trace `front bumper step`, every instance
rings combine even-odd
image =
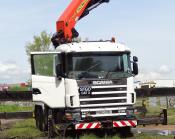
[[[92,129],[107,128],[111,127],[112,128],[128,127],[136,127],[137,125],[137,120],[123,120],[119,121],[113,121],[97,122],[83,123],[79,123],[75,125],[75,129],[78,130]]]

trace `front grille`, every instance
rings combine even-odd
[[[126,97],[127,94],[125,93],[118,93],[116,94],[97,94],[85,96],[81,96],[81,99],[90,98],[105,98],[112,97],[110,98],[115,97]]]
[[[110,106],[126,104],[127,102],[127,85],[115,85],[111,86],[92,86],[91,92],[85,95],[80,95],[80,106],[83,107],[95,107]]]
[[[109,104],[118,103],[125,103],[126,101],[126,99],[119,99],[117,100],[101,100],[87,101],[81,101],[80,104],[81,105],[96,104],[104,104],[111,103]]]
[[[128,89],[125,87],[114,87],[112,88],[94,88],[93,87],[92,92],[98,92],[111,91],[126,91]]]
[[[123,79],[118,79],[110,81],[109,82],[113,84],[105,84],[104,85],[102,81],[101,84],[95,84],[94,81],[90,80],[81,80],[77,81],[79,87],[79,91],[80,95],[79,96],[80,100],[81,114],[82,118],[91,117],[98,118],[107,117],[126,116],[127,95],[127,79],[125,78],[121,78]],[[108,83],[108,82],[104,82],[104,83]]]

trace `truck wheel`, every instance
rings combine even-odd
[[[39,130],[39,120],[37,110],[35,108],[35,120],[36,126]]]
[[[36,126],[40,131],[44,131],[44,116],[43,112],[42,107],[38,106],[35,106],[35,114]]]
[[[48,110],[45,106],[45,109],[43,113],[43,124],[42,122],[43,127],[43,131],[47,131],[48,129]]]
[[[44,129],[43,124],[43,112],[42,107],[39,112],[40,112],[39,117],[39,127],[40,131],[44,131],[43,127]]]
[[[35,106],[35,112],[34,110],[35,116],[36,127],[39,129],[41,128],[39,128],[40,126],[40,118],[39,120],[40,115],[39,108],[40,110],[39,106]]]

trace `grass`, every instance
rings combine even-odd
[[[175,125],[175,108],[172,108],[168,109],[167,114],[168,112],[168,124],[173,125]]]
[[[45,136],[45,134],[41,132],[37,129],[36,128],[34,119],[28,119],[30,120],[21,121],[14,124],[11,128],[1,132],[0,130],[0,138],[14,138],[16,137],[20,139],[30,138],[34,138],[41,137],[41,138]],[[6,104],[0,104],[0,112],[8,112],[27,111],[32,111],[33,109],[33,107],[27,106],[20,106],[13,104],[14,105]],[[171,136],[164,136],[156,135],[140,134],[136,134],[134,137],[130,138],[125,138],[128,139],[167,139],[172,139],[175,137]],[[81,139],[119,139],[121,138],[117,135],[110,137],[104,138],[106,137],[97,137],[96,135],[92,134],[88,135],[86,134],[83,136],[81,136]],[[168,123],[171,124],[175,124],[175,110],[174,108],[170,108],[169,110],[168,108]],[[148,106],[147,108],[148,110],[147,115],[151,115],[160,114],[161,110],[162,109],[158,106],[154,107]],[[141,106],[141,102],[140,100],[137,104],[137,105]]]
[[[175,125],[175,108],[171,108],[167,110],[168,118],[168,124],[173,125]],[[162,110],[160,107],[147,107],[147,111],[146,116],[155,115],[157,115],[158,116]],[[141,115],[139,112],[139,115],[137,115],[138,118],[142,116]]]
[[[29,106],[25,106],[11,105],[2,105],[1,103],[0,108],[0,112],[16,112],[20,111],[18,112],[23,111],[32,111],[33,109],[34,108]]]
[[[14,124],[11,128],[4,131],[0,131],[0,138],[9,138],[26,139],[30,139],[46,137],[45,133],[41,132],[37,129],[36,128],[34,119],[30,119],[22,121],[21,121]],[[155,135],[141,134],[137,134],[133,136],[135,137],[125,138],[123,139],[166,139],[173,139],[173,136],[167,136]],[[100,137],[102,138],[95,136],[97,135],[91,134],[85,134],[85,135],[80,137],[80,139],[119,139],[121,138],[117,135],[105,137]]]
[[[105,139],[105,137],[103,137],[101,138],[96,136],[92,134],[88,135],[85,135],[80,137],[80,139]],[[106,139],[120,139],[120,137],[116,135],[117,136],[110,137],[106,137]]]
[[[162,107],[166,108],[166,106],[160,106],[160,102],[158,101],[156,102],[156,106],[149,105],[148,100],[148,98],[138,98],[136,103],[135,106],[142,106],[142,100],[146,100],[147,113],[146,114],[147,116],[152,115],[159,115],[162,110]],[[175,125],[175,108],[168,108],[167,112],[168,114],[168,124],[171,124]],[[142,114],[140,112],[137,116],[137,117],[141,117]],[[160,98],[157,99],[160,100]]]
[[[11,128],[4,131],[0,132],[0,138],[17,138],[21,139],[30,138],[43,137],[44,135],[45,134],[36,129],[34,119],[28,119],[30,120],[21,121],[14,124]]]
[[[9,91],[29,91],[30,89],[31,88],[27,86],[25,87],[17,86],[13,86],[9,88]]]
[[[168,124],[175,125],[175,108],[170,108],[167,110],[168,118]],[[147,107],[148,111],[147,115],[159,115],[162,110],[160,107],[148,107],[148,109]]]
[[[125,139],[174,139],[174,136],[170,135],[169,136],[155,135],[151,134],[153,135],[148,134],[144,134],[140,133],[142,134],[136,134],[132,137],[124,138],[117,135],[111,137],[109,136],[105,137],[107,138],[104,137],[100,138],[92,134],[90,135],[85,135],[79,138],[82,139],[122,139],[120,138]]]

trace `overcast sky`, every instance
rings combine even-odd
[[[104,4],[96,9],[87,17],[80,21],[77,25],[77,29],[79,32],[81,37],[95,40],[102,39],[109,39],[113,36],[117,37],[118,42],[125,43],[132,51],[132,55],[138,56],[139,60],[139,65],[140,71],[139,80],[158,79],[175,79],[175,26],[175,0],[111,0],[110,4]],[[27,62],[27,58],[24,47],[26,43],[32,41],[33,35],[38,35],[41,31],[45,30],[49,33],[55,33],[55,23],[57,19],[71,0],[56,0],[52,1],[48,0],[32,0],[28,1],[18,0],[1,0],[0,3],[0,78],[0,83],[8,83],[23,82],[29,79],[30,72],[29,63]]]

